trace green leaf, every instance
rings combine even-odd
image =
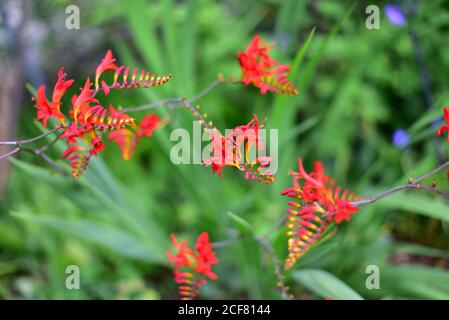
[[[411,127],[407,130],[409,134],[415,134],[419,132],[428,126],[437,118],[443,114],[443,108],[438,106],[436,106],[429,109],[423,113]]]
[[[293,141],[306,132],[307,132],[314,127],[320,122],[321,118],[322,117],[316,116],[307,119],[296,126],[291,130],[285,138],[285,140],[281,141],[281,148],[287,147]]]
[[[134,37],[134,40],[140,52],[144,53],[143,57],[148,66],[159,73],[166,73],[166,66],[164,57],[162,54],[161,46],[155,31],[157,22],[150,18],[149,9],[150,8],[145,0],[121,1],[122,8],[130,28]]]
[[[283,95],[277,95],[274,101],[272,112],[272,116],[270,118],[270,123],[274,128],[278,128],[280,137],[288,136],[288,139],[281,138],[281,141],[285,141],[290,144],[290,139],[294,138],[295,136],[293,125],[295,114],[299,109],[292,107],[295,105],[299,106],[299,104],[295,102],[297,98]],[[289,76],[292,83],[294,83],[298,78],[299,70],[301,69],[302,63],[311,43],[315,33],[315,28],[313,28],[307,38],[305,42],[298,51],[295,57]],[[280,153],[284,153],[281,158],[280,164],[279,169],[284,170],[292,163],[290,154],[284,154],[289,152],[293,153],[295,152],[294,148],[282,148]],[[280,184],[284,184],[286,177],[280,176],[278,180]],[[299,88],[301,91],[301,86]]]
[[[179,62],[182,69],[180,76],[183,80],[183,85],[186,91],[185,94],[191,94],[195,83],[197,74],[196,73],[197,63],[195,63],[195,53],[198,48],[199,42],[197,38],[198,32],[198,14],[199,8],[197,0],[188,1],[185,21],[181,33],[181,37],[182,37],[180,46],[182,49],[182,55],[178,55]]]
[[[444,259],[448,259],[449,257],[449,251],[434,248],[420,245],[411,243],[400,243],[392,246],[392,249],[397,252],[404,253],[434,257],[436,257]]]
[[[47,216],[26,214],[14,212],[10,213],[15,217],[44,225],[64,233],[95,244],[101,246],[124,256],[148,262],[157,263],[163,263],[164,257],[162,253],[152,251],[139,240],[134,237],[130,234],[111,226],[102,225],[84,220],[68,220],[61,218]]]
[[[80,182],[77,182],[52,171],[11,157],[10,161],[19,169],[30,175],[34,180],[46,183],[62,195],[73,200],[73,189],[77,184],[85,186],[86,190],[90,190],[90,195],[94,195],[98,201],[102,202],[105,209],[111,211],[127,225],[127,227],[139,235],[143,242],[154,250],[158,250],[159,246],[164,240],[164,236],[160,226],[150,215],[143,217],[133,208],[126,203],[122,196],[123,191],[117,181],[111,175],[100,158],[96,158],[91,163],[91,167],[85,174]]]
[[[293,82],[297,79],[298,71],[299,71],[305,56],[305,55],[308,51],[308,49],[313,38],[315,33],[315,26],[311,31],[307,38],[305,42],[297,53],[293,62],[291,70],[291,77]]]
[[[162,22],[163,37],[166,53],[168,57],[169,65],[174,69],[175,73],[178,73],[176,67],[177,41],[177,36],[176,32],[174,16],[172,13],[163,17]],[[174,12],[174,5],[173,0],[162,0],[161,3],[161,8],[163,12]]]
[[[252,235],[254,235],[255,231],[254,227],[248,222],[242,218],[230,212],[227,212],[228,215],[231,219],[235,225],[238,230],[243,234]]]
[[[291,97],[283,95],[277,95],[275,101],[273,108],[273,115],[271,121],[275,127],[279,127],[284,122],[286,117],[288,118],[294,114],[295,109],[291,108],[286,109],[287,100],[288,102],[294,101],[294,97]],[[315,28],[313,28],[307,38],[305,42],[298,51],[296,55],[293,63],[291,69],[289,77],[291,82],[293,83],[297,80],[299,71],[302,65],[303,60],[308,50],[314,36],[315,32]]]
[[[449,276],[446,271],[439,268],[411,265],[401,265],[399,266],[381,268],[381,290],[383,282],[387,287],[389,292],[394,292],[399,296],[413,296],[428,299],[449,299]]]
[[[341,280],[326,271],[317,269],[302,269],[304,270],[293,272],[293,278],[314,293],[324,298],[331,298],[337,300],[364,300],[361,296]]]
[[[316,53],[312,56],[310,61],[304,70],[301,79],[304,89],[309,82],[318,63],[321,59],[325,51],[334,37],[335,37],[337,33],[342,27],[351,15],[356,7],[354,3],[352,6],[348,8],[345,14],[332,28],[330,32],[323,40],[318,48]]]
[[[414,135],[420,132],[427,127],[434,121],[438,118],[441,118],[443,115],[443,107],[446,101],[449,97],[447,94],[442,94],[434,104],[429,109],[422,113],[409,129],[407,130],[410,135]],[[435,127],[432,131],[436,131]]]
[[[9,161],[16,167],[20,170],[28,174],[32,177],[37,181],[45,182],[54,187],[57,187],[61,191],[65,190],[75,183],[72,178],[70,179],[51,169],[43,167],[38,166],[16,158],[9,158]]]
[[[31,83],[27,82],[25,85],[26,90],[28,91],[31,96],[35,96],[36,95],[36,91],[37,91],[33,85]]]
[[[296,31],[300,28],[301,23],[304,23],[305,18],[307,15],[307,1],[287,0],[282,1],[276,17],[275,32],[277,34],[285,34],[294,35]]]
[[[317,263],[324,258],[334,250],[338,247],[339,243],[334,241],[330,242],[326,242],[322,240],[313,246],[313,250],[309,250],[304,256],[299,259],[297,263],[300,267],[303,266],[311,266]]]
[[[415,192],[413,193],[398,193],[381,200],[379,200],[379,204],[387,208],[392,209],[402,210],[409,211],[415,213],[425,215],[434,218],[449,222],[449,205],[444,200],[433,197],[429,197]]]

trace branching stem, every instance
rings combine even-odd
[[[409,189],[424,190],[436,193],[447,197],[449,193],[438,190],[435,186],[424,186],[419,183],[423,181],[438,172],[448,167],[449,167],[449,160],[441,165],[427,173],[416,179],[412,179],[406,184],[395,187],[387,190],[381,193],[371,197],[358,201],[351,202],[354,206],[358,206],[373,203],[381,199],[400,191]]]

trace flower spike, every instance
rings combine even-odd
[[[159,117],[155,114],[150,114],[145,116],[138,125],[134,124],[129,128],[122,128],[113,131],[109,133],[108,139],[118,145],[121,151],[122,155],[125,160],[130,160],[133,155],[136,148],[141,138],[145,136],[147,137],[151,137],[155,129],[160,125],[161,121]]]
[[[171,240],[176,253],[167,250],[167,255],[170,263],[174,264],[174,278],[176,283],[179,284],[179,294],[182,300],[192,300],[198,296],[201,288],[207,281],[206,279],[217,280],[218,276],[212,270],[212,265],[217,264],[219,261],[212,248],[212,245],[209,241],[209,236],[207,232],[203,232],[199,236],[195,245],[195,251],[188,246],[186,241],[178,242],[175,236],[172,233]]]
[[[251,84],[260,89],[261,95],[265,95],[267,91],[284,94],[292,95],[296,95],[300,92],[287,80],[287,74],[290,70],[289,65],[281,65],[270,57],[268,53],[272,48],[274,46],[269,46],[261,39],[259,35],[256,35],[250,43],[245,51],[238,53],[237,57],[239,61],[242,72],[242,83],[246,86]]]
[[[36,97],[31,99],[36,102],[37,114],[37,119],[43,123],[44,127],[48,126],[47,125],[48,118],[55,118],[59,120],[60,124],[65,125],[65,118],[60,109],[61,103],[61,99],[67,90],[73,84],[74,80],[63,80],[66,76],[65,72],[63,67],[58,70],[58,79],[53,90],[52,101],[50,102],[47,100],[45,92],[45,86],[43,85],[40,86],[36,93]]]
[[[145,88],[153,87],[165,84],[167,82],[172,78],[171,74],[163,76],[152,74],[148,71],[142,69],[139,74],[138,68],[134,68],[133,72],[132,72],[130,81],[128,82],[130,68],[128,67],[125,68],[121,67],[116,70],[114,77],[114,81],[111,87],[116,89],[120,89],[136,87]],[[120,80],[121,71],[123,71],[122,75],[122,79]]]
[[[448,107],[444,107],[444,119],[446,124],[441,126],[438,130],[437,133],[438,136],[440,136],[445,132],[449,132],[449,109]],[[448,135],[448,143],[449,141],[449,133]]]
[[[71,102],[72,106],[68,113],[70,121],[67,125],[65,115],[61,112],[62,98],[66,92],[72,85],[75,80],[65,80],[66,74],[63,67],[58,70],[58,78],[54,88],[51,102],[47,98],[45,92],[45,86],[41,85],[32,99],[37,110],[37,118],[46,128],[49,117],[58,119],[63,131],[59,138],[66,139],[67,147],[61,157],[69,160],[72,168],[72,174],[73,178],[79,178],[87,168],[91,156],[95,156],[104,149],[103,136],[106,132],[110,132],[109,139],[119,144],[120,148],[125,159],[130,159],[140,139],[145,136],[150,137],[155,129],[159,126],[161,121],[157,115],[153,114],[144,117],[140,124],[136,125],[134,118],[119,109],[117,110],[111,104],[106,108],[100,104],[99,100],[94,96],[102,90],[107,96],[111,89],[120,89],[134,87],[149,87],[161,85],[170,80],[171,76],[155,76],[144,70],[133,69],[128,83],[129,67],[115,65],[117,60],[113,55],[109,49],[96,69],[94,84],[88,76],[78,94],[73,95]],[[114,83],[110,86],[101,78],[104,73],[109,71],[114,71]]]
[[[106,54],[103,58],[101,62],[98,66],[96,70],[95,79],[95,86],[98,90],[100,76],[106,71],[115,71],[119,68],[115,64],[115,63],[117,59],[113,57],[112,52],[111,50],[108,50]],[[102,82],[102,86],[103,84],[105,82]],[[105,92],[106,95],[109,94]]]
[[[300,257],[306,253],[309,249],[321,239],[332,223],[338,224],[345,220],[351,220],[350,214],[356,213],[359,209],[350,203],[358,198],[351,194],[348,195],[347,191],[341,192],[341,187],[335,187],[335,181],[325,175],[323,165],[319,162],[315,162],[315,171],[307,173],[303,166],[302,159],[298,159],[298,172],[291,171],[290,174],[293,178],[293,186],[280,193],[293,199],[289,203],[288,216],[286,225],[288,229],[287,236],[289,237],[288,244],[288,249],[289,253],[285,265],[285,269],[290,269]]]
[[[223,177],[222,172],[223,168],[229,166],[244,172],[245,179],[250,180],[255,180],[266,183],[273,183],[276,177],[267,169],[271,162],[271,158],[266,156],[259,156],[256,154],[264,148],[260,138],[259,131],[261,127],[255,114],[252,119],[248,124],[238,126],[232,129],[228,134],[224,136],[217,130],[208,130],[212,140],[211,147],[212,154],[210,158],[203,160],[203,166],[211,166],[213,174],[215,172],[221,177]],[[249,157],[251,153],[255,153],[255,159],[250,159]]]

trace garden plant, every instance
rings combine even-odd
[[[448,84],[443,71],[449,64],[442,51],[432,61],[424,59],[444,41],[445,29],[440,37],[423,35],[443,28],[449,17],[443,9],[429,25],[424,23],[437,7],[448,7],[442,2],[402,1],[398,4],[380,3],[373,6],[380,10],[380,28],[369,29],[369,10],[357,3],[350,5],[328,1],[257,1],[220,3],[206,0],[148,2],[150,1],[117,1],[120,11],[91,23],[115,28],[115,19],[126,21],[127,34],[98,49],[89,76],[75,70],[75,66],[59,66],[48,82],[27,84],[29,94],[19,138],[0,140],[2,162],[11,161],[13,168],[0,211],[0,264],[0,297],[52,298],[235,299],[309,299],[416,298],[449,299],[449,203],[449,147]],[[74,291],[67,284],[68,266],[74,266],[81,273]],[[89,5],[99,13],[108,9],[108,0]],[[276,14],[274,32],[268,31],[272,24],[265,13]],[[230,8],[247,15],[237,19]],[[233,35],[222,35],[221,30],[228,30]],[[228,14],[231,21],[219,18]]]

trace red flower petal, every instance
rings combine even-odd
[[[110,89],[108,85],[107,85],[105,81],[102,80],[101,83],[102,89],[104,93],[106,96],[110,93]]]
[[[114,58],[111,50],[108,50],[104,57],[103,57],[101,62],[98,66],[96,70],[95,79],[95,85],[98,89],[100,75],[101,76],[105,71],[116,70],[119,68],[114,64],[117,58]]]
[[[269,91],[295,95],[298,94],[298,90],[287,80],[287,73],[291,68],[287,65],[279,65],[278,62],[270,57],[268,52],[273,48],[269,46],[256,34],[244,52],[238,52],[237,57],[241,67],[242,73],[241,81],[246,86],[251,84],[260,89],[261,95],[265,95]]]

